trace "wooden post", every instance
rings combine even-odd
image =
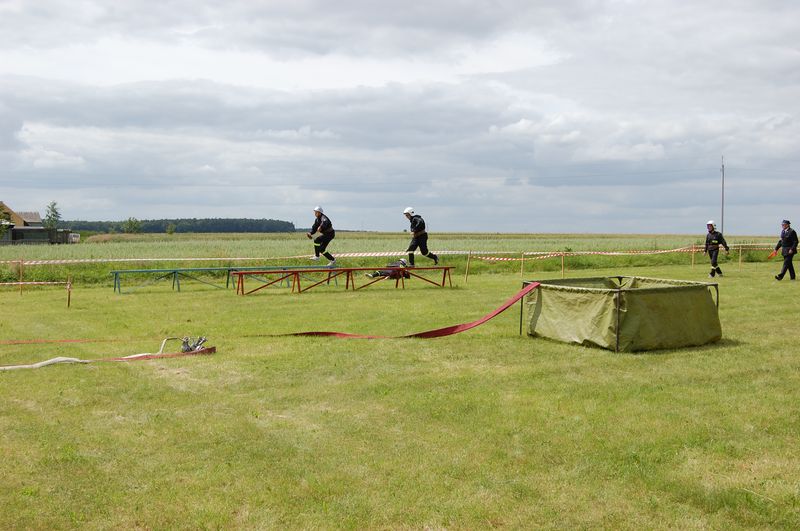
[[[67,282],[67,293],[68,291],[67,307],[69,308],[71,304],[71,299],[72,281],[71,276],[69,276]]]
[[[565,254],[563,251],[561,254],[561,278],[563,279],[565,276]]]
[[[524,279],[524,252],[522,252],[521,255],[521,261],[520,274],[522,279]]]
[[[739,247],[739,271],[741,271],[742,267],[742,260],[743,248],[743,244],[740,244]]]
[[[696,245],[692,244],[691,255],[691,266],[693,270],[695,267],[695,246]]]
[[[18,266],[19,272],[19,279],[20,295],[22,295],[23,289],[23,283],[22,285],[23,279],[23,272],[24,264],[23,260],[19,260],[19,268]]]
[[[472,251],[470,250],[468,254],[468,257],[465,272],[465,276],[464,280],[465,284],[468,282],[468,278],[470,267],[471,257]]]

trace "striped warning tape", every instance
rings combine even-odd
[[[614,256],[646,255],[701,252],[703,246],[689,246],[673,249],[655,250],[595,251],[529,251],[521,253],[514,251],[493,251],[437,250],[438,255],[464,256],[471,255],[475,258],[490,261],[518,261],[523,259],[543,259],[561,256],[597,255]],[[76,259],[46,260],[1,260],[0,264],[20,264],[24,266],[41,265],[55,265],[148,262],[192,262],[279,261],[308,259],[310,254],[275,257],[171,257],[149,258],[98,258]],[[336,258],[396,257],[407,255],[406,251],[379,251],[377,252],[356,252],[336,253]],[[774,248],[765,244],[736,244],[735,248],[746,250],[770,250]]]
[[[176,257],[148,258],[104,258],[82,259],[40,260],[2,260],[0,264],[22,264],[23,266],[40,265],[98,264],[109,263],[152,262],[190,262],[213,261],[219,262],[234,261],[264,261],[297,260],[309,259],[311,254],[276,257],[207,257],[198,258]],[[336,253],[336,258],[369,257],[383,257],[406,256],[406,251],[385,251],[381,252],[364,252]],[[452,255],[467,255],[471,251],[438,251],[437,254]]]
[[[70,286],[71,283],[67,282],[56,282],[34,281],[26,282],[8,282],[0,283],[0,286],[18,286],[23,285],[21,286],[32,285],[61,285]]]

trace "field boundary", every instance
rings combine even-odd
[[[703,252],[703,246],[690,245],[671,249],[657,249],[590,251],[557,250],[551,251],[497,251],[447,250],[436,251],[438,255],[465,256],[488,261],[517,261],[531,259],[544,259],[556,257],[583,256],[597,255],[602,256],[629,256]],[[148,258],[101,258],[45,260],[1,260],[0,264],[28,266],[43,265],[64,265],[142,262],[163,262],[260,261],[296,260],[309,258],[310,254],[273,257],[170,257]],[[362,252],[336,253],[337,258],[395,257],[407,255],[406,251],[377,251],[375,252]],[[732,251],[772,250],[774,246],[763,243],[753,244],[734,244],[730,246]]]

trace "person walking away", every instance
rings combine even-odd
[[[788,270],[791,280],[795,280],[796,276],[792,261],[795,254],[797,254],[798,238],[796,231],[790,227],[790,220],[782,220],[782,229],[780,239],[777,243],[775,250],[780,249],[784,260],[782,268],[779,274],[774,277],[780,282],[783,278]]]
[[[314,234],[319,232],[319,236],[314,239],[314,256],[310,259],[317,262],[322,254],[329,261],[328,266],[333,267],[337,264],[334,256],[327,251],[327,246],[335,237],[335,231],[329,218],[325,215],[321,206],[316,206],[314,209],[315,220],[307,236],[310,239],[314,238]]]
[[[711,270],[708,277],[713,278],[716,274],[722,277],[723,273],[721,269],[718,265],[718,258],[720,246],[724,247],[726,254],[729,253],[729,247],[722,234],[722,233],[716,230],[715,222],[712,220],[707,221],[707,228],[708,232],[706,237],[704,253],[708,253],[711,264]]]
[[[412,234],[412,239],[407,250],[409,261],[409,267],[414,267],[415,263],[414,257],[414,253],[418,247],[422,255],[434,260],[434,265],[438,265],[438,256],[428,250],[427,244],[428,236],[424,219],[419,215],[417,215],[412,207],[407,207],[403,213],[410,222],[410,231]]]

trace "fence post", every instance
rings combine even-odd
[[[73,277],[69,276],[67,282],[67,293],[68,291],[67,307],[69,308],[71,304],[71,300],[72,282],[72,278]]]
[[[522,252],[521,255],[521,263],[520,272],[521,278],[525,279],[524,278],[524,252]]]
[[[563,279],[565,276],[565,254],[563,251],[561,254],[561,278]]]
[[[691,266],[693,270],[695,267],[695,246],[696,245],[692,244],[691,253]]]
[[[20,295],[22,295],[23,289],[23,283],[22,285],[23,279],[23,272],[24,262],[21,258],[19,261],[19,268],[18,266],[19,272],[19,277]]]
[[[742,264],[743,244],[740,244],[739,247],[739,271],[741,271],[742,265]]]
[[[468,253],[468,257],[465,272],[465,276],[464,280],[465,284],[468,282],[468,278],[470,266],[471,258],[472,251],[470,250]]]

